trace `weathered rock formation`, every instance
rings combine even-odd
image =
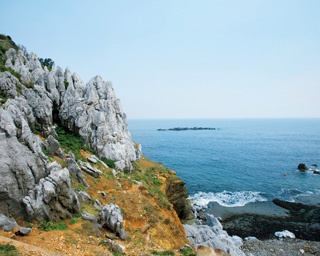
[[[25,56],[21,50],[10,49],[6,53],[6,67],[10,68],[17,72],[21,75],[20,81],[8,72],[0,73],[0,88],[5,91],[6,95],[13,98],[18,95],[17,89],[21,91],[21,96],[27,103],[29,109],[31,108],[34,120],[31,127],[33,131],[35,125],[38,127],[43,135],[47,136],[53,133],[53,123],[55,122],[60,124],[79,135],[84,139],[85,144],[93,149],[100,158],[107,158],[115,161],[118,169],[131,171],[131,161],[136,160],[136,152],[126,121],[126,116],[123,111],[120,102],[116,97],[111,83],[103,81],[101,77],[97,76],[93,78],[85,85],[77,74],[71,72],[68,68],[64,71],[60,68],[53,68],[50,72],[46,67],[43,69],[36,55],[32,54]]]
[[[194,215],[192,211],[190,206],[187,201],[188,193],[184,182],[175,175],[169,175],[166,181],[165,187],[166,189],[166,195],[168,199],[168,200],[173,206],[178,215],[179,218],[184,221],[194,219]]]
[[[104,206],[98,218],[98,222],[101,223],[102,227],[109,229],[115,233],[117,235],[123,240],[127,239],[126,238],[126,233],[123,227],[123,219],[122,215],[121,210],[117,205],[111,204],[109,204]]]
[[[0,72],[0,167],[0,212],[8,216],[26,217],[31,220],[57,220],[65,218],[79,211],[79,201],[71,186],[70,175],[74,176],[79,183],[88,186],[82,175],[80,168],[73,157],[66,157],[60,147],[54,128],[56,124],[61,125],[82,137],[86,145],[92,148],[99,157],[114,160],[117,168],[126,171],[132,170],[131,161],[136,160],[137,154],[126,123],[126,117],[122,110],[120,102],[116,97],[110,82],[103,81],[101,77],[95,76],[86,86],[76,74],[71,72],[68,68],[64,71],[60,68],[53,67],[51,71],[42,66],[35,54],[27,54],[23,51],[11,48],[5,54],[1,53],[1,60],[5,57],[5,66],[8,71]],[[50,156],[57,156],[66,160],[69,170],[55,163],[50,163],[43,150]],[[39,133],[47,139],[43,142],[35,132]],[[100,174],[96,171],[94,175]]]
[[[240,247],[242,244],[242,238],[235,236],[229,236],[227,232],[223,230],[222,226],[218,219],[213,217],[214,216],[207,214],[207,225],[184,225],[186,234],[188,239],[192,245],[196,248],[199,246],[205,246],[219,249],[226,253],[230,254],[232,256],[239,256],[246,255],[241,251]]]
[[[30,220],[35,220],[39,221],[46,220],[51,220],[58,221],[72,216],[72,214],[80,212],[80,205],[77,197],[75,193],[72,188],[68,169],[64,168],[64,169],[58,164],[55,161],[47,166],[50,173],[46,178],[41,179],[34,189],[30,190],[27,196],[23,198],[23,203],[24,203]]]

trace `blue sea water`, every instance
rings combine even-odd
[[[311,170],[306,173],[302,173],[297,170],[298,164],[302,162],[308,165],[315,164],[320,165],[320,119],[185,119],[176,120],[128,120],[129,127],[133,140],[141,144],[144,155],[152,160],[160,162],[167,167],[175,171],[180,178],[185,182],[190,195],[201,204],[206,204],[211,201],[216,201],[222,205],[229,206],[243,205],[249,202],[269,200],[276,198],[293,201],[296,195],[307,194],[320,194],[320,174],[314,174]],[[180,131],[157,131],[158,128],[168,129],[174,127],[213,127],[220,128],[216,130]]]

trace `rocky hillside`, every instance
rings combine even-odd
[[[190,220],[193,216],[186,201],[187,193],[183,182],[170,170],[143,157],[140,146],[132,141],[120,102],[116,97],[111,83],[105,81],[98,75],[84,85],[79,76],[68,69],[44,65],[36,55],[18,47],[8,36],[0,35],[0,219],[1,235],[67,255],[104,255],[113,252],[135,255],[160,251],[177,250],[188,243],[183,226],[179,218]],[[186,247],[179,254],[187,255],[193,251]]]

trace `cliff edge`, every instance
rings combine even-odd
[[[140,145],[134,143],[129,132],[125,114],[110,82],[106,82],[98,75],[84,85],[79,76],[68,68],[64,70],[40,59],[33,53],[28,53],[25,48],[17,46],[8,36],[0,35],[0,166],[0,213],[6,216],[0,224],[1,235],[68,255],[99,255],[113,252],[137,255],[153,251],[178,250],[188,243],[183,226],[179,218],[191,218],[192,214],[186,202],[187,193],[183,182],[170,170],[145,158],[142,154]],[[7,228],[6,222],[15,223],[11,228]],[[15,218],[17,222],[12,222],[11,218]]]

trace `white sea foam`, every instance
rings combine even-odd
[[[206,208],[210,202],[216,202],[223,206],[229,207],[242,206],[243,206],[249,203],[263,201],[267,201],[267,198],[263,197],[261,194],[261,192],[245,191],[232,192],[228,191],[222,191],[224,192],[214,193],[211,192],[207,193],[203,192],[199,192],[189,198],[192,200],[192,204],[193,208],[197,209]]]

